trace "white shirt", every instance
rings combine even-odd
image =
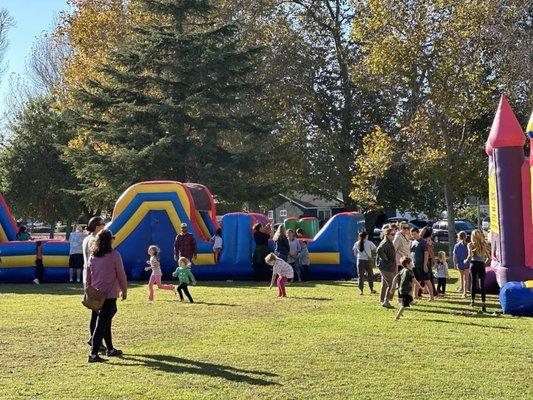
[[[76,231],[77,232],[72,232],[70,235],[69,241],[70,245],[69,255],[78,254],[83,254],[83,249],[82,245],[86,235],[85,233]]]
[[[405,237],[401,232],[397,232],[393,241],[393,244],[396,251],[396,264],[400,266],[400,259],[405,256],[406,257],[411,257],[411,240]]]
[[[278,258],[274,263],[273,268],[273,274],[276,274],[282,277],[286,277],[286,278],[290,279],[294,278],[294,272],[291,266],[286,262],[281,259]]]
[[[353,248],[353,252],[354,254],[358,260],[370,260],[373,251],[374,253],[377,249],[376,245],[373,242],[369,240],[365,239],[363,243],[363,250],[362,252],[359,250],[358,241],[354,244]]]
[[[214,238],[214,242],[213,249],[221,249],[222,247],[223,241],[221,237],[217,235],[215,235]]]

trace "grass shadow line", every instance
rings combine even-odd
[[[170,373],[187,373],[222,378],[229,381],[242,382],[257,386],[279,386],[280,384],[274,381],[261,377],[266,377],[273,378],[279,376],[278,374],[262,371],[258,371],[242,369],[230,366],[198,361],[167,355],[138,354],[140,355],[124,355],[121,359],[137,362],[134,364],[114,363],[113,365],[121,365],[125,366],[138,365],[157,370]]]

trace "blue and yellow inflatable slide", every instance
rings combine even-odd
[[[223,248],[220,262],[215,265],[210,240],[219,225],[216,218],[215,202],[207,187],[199,184],[170,181],[151,181],[136,184],[128,188],[116,202],[111,221],[107,226],[115,235],[114,247],[121,253],[128,277],[132,279],[141,278],[146,264],[148,245],[155,244],[161,248],[161,262],[164,275],[168,278],[175,267],[173,256],[173,242],[182,222],[187,223],[198,244],[198,257],[193,268],[194,275],[201,280],[253,279],[253,271],[251,266],[254,243],[252,233],[252,225],[257,222],[267,222],[267,217],[261,214],[241,213],[230,213],[223,216],[221,223],[223,234]],[[359,213],[342,213],[334,216],[328,222],[308,244],[311,264],[310,273],[312,279],[345,279],[353,277],[355,260],[352,250],[357,234],[364,229],[364,218]],[[15,242],[16,224],[3,198],[0,198],[0,248],[2,260],[0,267],[0,282],[32,282],[34,270],[36,247],[34,242]],[[43,242],[43,261],[45,268],[44,282],[68,282],[68,265],[69,243],[65,241],[48,240]]]

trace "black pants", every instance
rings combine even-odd
[[[41,284],[43,280],[44,270],[44,268],[42,259],[36,259],[35,262],[35,267],[36,265],[35,272],[35,278],[38,279],[38,280]]]
[[[472,261],[470,266],[471,284],[471,298],[473,302],[475,299],[477,289],[477,279],[479,279],[479,286],[481,293],[482,303],[485,303],[486,298],[485,281],[486,270],[485,269],[485,263],[481,261]]]
[[[438,281],[437,288],[437,293],[440,293],[444,295],[446,290],[446,278],[437,278],[437,283]]]
[[[181,300],[183,300],[184,299],[182,291],[183,291],[191,303],[193,302],[192,296],[190,294],[188,290],[188,285],[184,283],[181,283],[177,288],[178,294]]]
[[[371,260],[357,260],[357,265],[356,265],[358,276],[358,286],[361,291],[363,291],[364,283],[365,279],[368,281],[369,287],[372,292],[373,288],[373,271],[372,267]]]
[[[92,337],[93,337],[96,326],[96,324],[98,316],[98,312],[94,311],[91,311],[91,316],[89,328],[90,330],[89,341],[91,344],[92,347]]]
[[[105,341],[108,351],[113,349],[111,329],[112,320],[117,311],[116,298],[112,299],[106,299],[101,310],[97,314],[96,324],[92,338],[92,347],[91,354],[96,355],[102,343],[102,339]]]

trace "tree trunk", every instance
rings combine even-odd
[[[67,219],[66,226],[66,234],[65,239],[68,240],[69,240],[71,232],[72,232],[72,221],[68,220]]]
[[[54,222],[50,222],[50,232],[49,237],[50,239],[54,239],[56,223],[56,221],[52,221]]]
[[[453,253],[453,250],[455,242],[455,236],[456,236],[454,220],[455,220],[455,216],[453,204],[453,194],[449,182],[445,182],[444,187],[444,193],[446,205],[447,218],[448,234],[448,240],[449,256],[451,257]]]
[[[441,123],[442,135],[445,145],[445,152],[446,156],[445,167],[446,174],[444,180],[444,193],[446,205],[448,233],[448,255],[452,258],[456,235],[455,226],[454,197],[452,185],[452,169],[454,160],[453,159],[451,142],[449,134],[445,127],[445,125]]]

